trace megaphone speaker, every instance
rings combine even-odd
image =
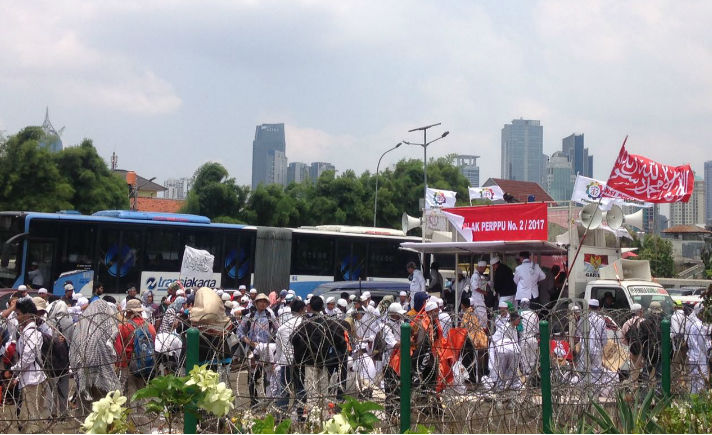
[[[636,212],[631,214],[629,214],[624,216],[624,220],[625,224],[635,227],[643,231],[643,210],[641,209]]]
[[[405,211],[402,215],[402,230],[405,235],[410,230],[421,226],[421,219],[407,215]]]
[[[580,218],[584,226],[588,227],[589,229],[593,229],[597,228],[601,225],[603,217],[601,211],[596,203],[590,203],[583,208],[580,213]]]
[[[624,217],[622,210],[618,205],[612,205],[611,210],[607,211],[605,216],[607,225],[612,229],[616,229],[620,228],[623,223]]]

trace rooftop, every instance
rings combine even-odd
[[[138,197],[137,209],[138,211],[149,212],[178,213],[185,202],[181,200],[166,199],[160,198]]]
[[[519,202],[528,202],[529,195],[533,195],[536,201],[555,201],[538,183],[526,181],[510,180],[495,178],[490,178],[482,185],[485,187],[495,185],[499,186],[505,193],[507,193],[513,197]]]
[[[693,225],[678,225],[671,227],[661,231],[668,234],[673,233],[677,234],[682,233],[695,233],[708,234],[712,234],[712,232],[705,229],[699,226]]]
[[[169,190],[167,188],[161,185],[148,180],[141,176],[136,173],[136,184],[139,191],[146,191],[157,192]],[[129,171],[121,169],[113,169],[112,172],[119,175],[126,180],[126,175]]]

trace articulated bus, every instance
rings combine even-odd
[[[178,279],[185,245],[206,250],[215,256],[212,281],[196,283],[183,283],[190,287],[203,285],[233,289],[240,285],[253,286],[263,291],[291,288],[301,295],[305,295],[321,283],[328,281],[353,280],[406,279],[405,264],[410,261],[420,262],[418,254],[398,249],[401,242],[420,240],[393,230],[334,226],[292,229],[213,223],[206,217],[194,215],[127,211],[100,211],[91,216],[72,213],[0,212],[0,243],[3,249],[0,264],[0,289],[27,284],[33,288],[46,287],[56,294],[62,294],[68,271],[74,280],[81,276],[87,281],[79,283],[85,293],[90,292],[93,282],[103,283],[106,293],[124,293],[130,286],[162,293],[170,283]]]

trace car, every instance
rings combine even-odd
[[[354,294],[358,296],[367,291],[371,293],[371,299],[377,304],[386,296],[392,296],[396,301],[401,291],[410,292],[410,282],[394,281],[338,281],[320,284],[312,293],[313,296],[322,296],[325,300],[332,296],[338,299],[342,293]]]
[[[694,305],[697,303],[702,301],[703,295],[707,288],[701,287],[681,287],[679,288],[671,288],[667,289],[668,293],[675,302],[679,302],[686,305]]]

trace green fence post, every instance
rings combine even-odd
[[[186,375],[193,369],[193,367],[198,365],[199,341],[199,330],[193,327],[187,330],[187,332],[186,365],[185,363]],[[197,434],[197,410],[191,407],[186,407],[184,410],[184,433],[189,434]]]
[[[670,334],[671,324],[669,318],[663,319],[661,324],[662,336],[662,346],[661,350],[662,364],[662,387],[664,395],[668,398],[671,397],[671,338]]]
[[[542,408],[542,429],[543,433],[551,433],[552,413],[551,381],[550,358],[550,348],[549,323],[545,320],[539,321],[540,339],[540,368],[541,386]]]
[[[400,414],[401,412],[400,425],[401,433],[405,433],[411,427],[411,358],[410,354],[411,332],[411,325],[407,322],[401,323],[401,331],[400,352],[401,356],[400,363]]]

